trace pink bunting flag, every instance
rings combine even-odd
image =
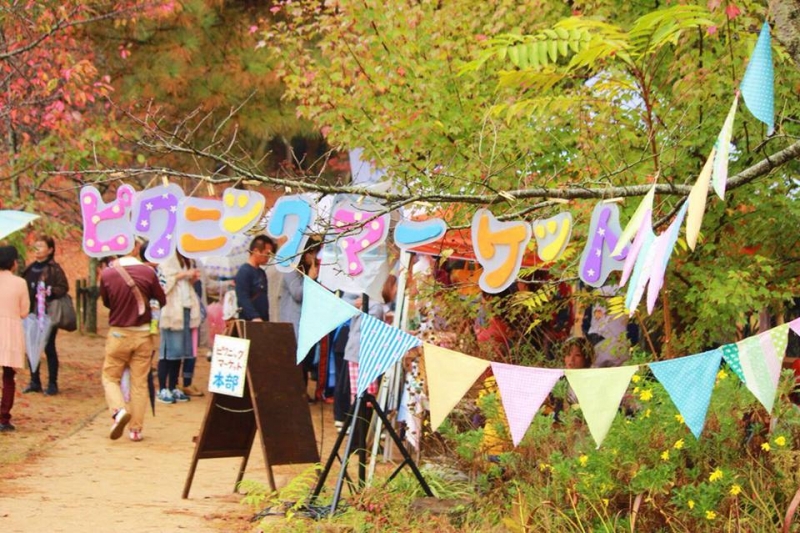
[[[678,238],[678,234],[683,222],[688,208],[688,204],[684,203],[675,219],[670,225],[668,229],[656,239],[654,246],[654,258],[652,268],[649,277],[649,282],[647,300],[647,307],[648,315],[652,313],[659,293],[662,287],[667,265]]]
[[[634,267],[640,254],[647,250],[655,237],[652,228],[652,209],[648,209],[642,216],[642,221],[624,263],[619,286],[622,287],[626,284],[632,273]],[[631,284],[635,284],[634,280]]]
[[[800,318],[797,318],[788,323],[788,324],[791,329],[795,334],[800,335]]]
[[[526,367],[493,362],[491,366],[497,382],[513,441],[515,447],[521,442],[536,413],[558,380],[564,374],[563,370]]]

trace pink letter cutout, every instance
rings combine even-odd
[[[353,232],[355,236],[346,236],[338,240],[339,245],[346,255],[347,261],[347,273],[351,276],[357,276],[363,272],[364,267],[359,255],[382,244],[386,239],[389,229],[389,214],[384,214],[370,220],[374,216],[368,211],[360,210],[351,205],[340,204],[333,209],[334,232]],[[380,210],[381,206],[375,205],[375,213]],[[370,221],[364,225],[364,221]]]
[[[86,185],[82,188],[80,194],[80,202],[83,224],[83,248],[85,253],[91,257],[105,257],[111,255],[123,255],[129,253],[134,247],[133,230],[129,215],[135,195],[135,191],[131,185],[121,185],[116,192],[116,199],[112,202],[107,204],[103,202],[101,194],[95,187]]]

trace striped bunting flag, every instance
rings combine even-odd
[[[363,314],[360,333],[359,360],[359,373],[357,383],[357,395],[362,394],[372,381],[392,367],[408,350],[421,345],[420,340],[401,330],[393,327],[369,315]]]

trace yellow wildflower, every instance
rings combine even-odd
[[[643,417],[648,419],[651,414],[651,409],[648,409],[644,412]]]
[[[737,484],[733,484],[730,489],[729,494],[733,496],[736,496],[740,494],[742,490],[741,486]]]
[[[649,389],[644,389],[646,390],[642,390],[640,396],[640,400],[645,401],[649,401],[653,396],[652,391]]]
[[[539,470],[543,472],[547,470],[549,465],[545,463],[539,463]]]
[[[689,508],[689,509],[693,509],[695,505],[695,502],[692,500],[688,500],[687,504]]]
[[[589,459],[587,455],[581,455],[579,458],[579,462],[581,466],[586,466],[588,462],[588,458]]]
[[[777,446],[782,447],[786,445],[786,439],[783,435],[776,437],[774,440],[774,442]]]
[[[717,468],[710,474],[709,479],[710,482],[714,482],[719,480],[723,478],[724,475],[722,471],[718,468]]]
[[[633,389],[633,394],[638,394],[640,390],[640,388],[638,386]]]
[[[705,516],[707,520],[715,520],[715,519],[717,515],[714,511],[710,510],[708,510],[707,512],[706,510]]]
[[[634,383],[638,383],[641,379],[641,377],[640,376],[635,374],[635,375],[632,376],[631,381]]]
[[[761,445],[761,449],[767,452],[769,452],[771,449],[770,444],[767,442],[766,442]]]
[[[679,423],[684,423],[685,421],[684,417],[680,414],[676,414],[678,415],[675,415],[675,420]]]
[[[679,439],[674,443],[673,448],[678,450],[683,448],[684,444],[684,440],[683,439]]]
[[[718,380],[723,380],[727,378],[729,376],[728,375],[725,371],[721,369],[717,374],[717,376],[716,376]]]
[[[670,457],[669,450],[665,450],[667,451],[662,452],[660,456],[662,460],[667,461],[668,461]]]
[[[603,498],[602,501],[603,504],[606,508],[609,504],[609,499],[605,498]]]

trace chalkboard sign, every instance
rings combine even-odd
[[[312,463],[320,462],[311,416],[306,397],[301,371],[295,363],[296,342],[292,325],[287,323],[249,322],[237,321],[228,335],[251,339],[243,398],[219,394],[211,394],[183,492],[183,498],[187,498],[199,459],[243,457],[235,487],[242,480],[256,433],[261,436],[261,444],[271,490],[276,490],[272,469],[273,465]]]

